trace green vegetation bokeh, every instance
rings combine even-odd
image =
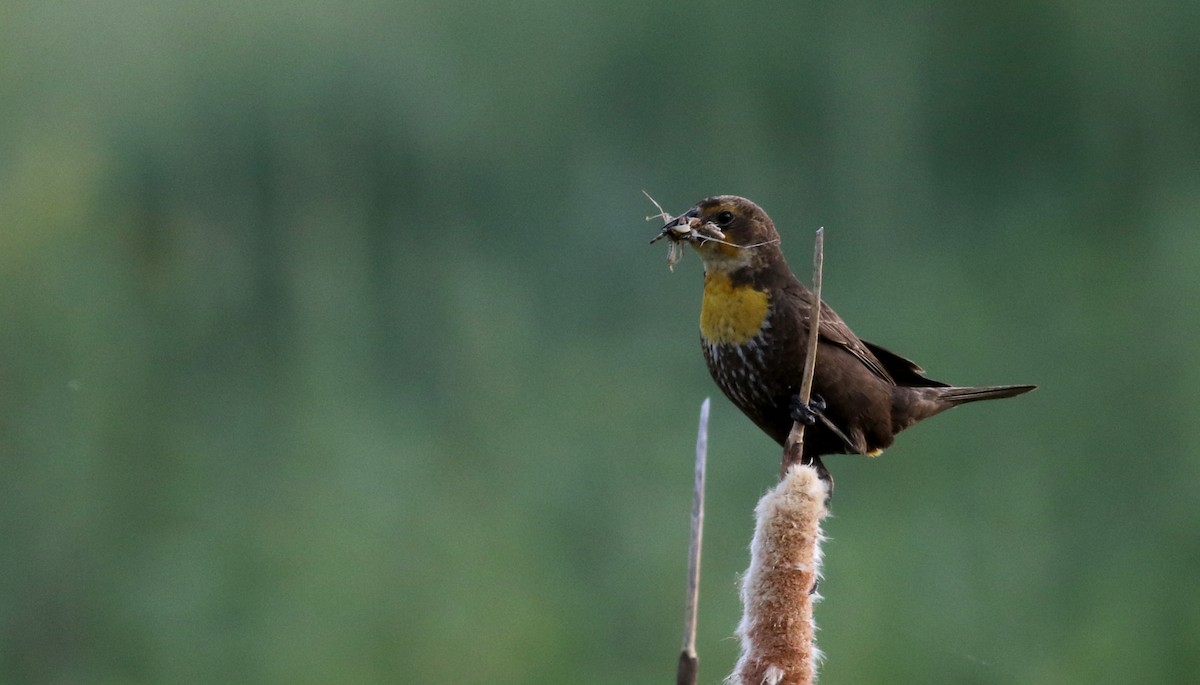
[[[711,193],[745,194],[773,214],[794,267],[807,279],[813,230],[826,226],[826,298],[862,336],[917,359],[934,377],[962,384],[1039,383],[1034,395],[960,409],[905,433],[882,458],[831,458],[838,485],[818,617],[825,683],[1187,683],[1200,671],[1200,354],[1200,5],[1170,2],[862,3],[664,3],[146,2],[0,3],[0,683],[670,683],[679,646],[695,423],[700,400],[715,393],[697,346],[700,266],[692,254],[669,273],[643,188],[674,212]],[[746,565],[753,504],[775,478],[779,450],[721,397],[714,398],[700,636],[701,682],[717,683],[735,662],[736,576]]]

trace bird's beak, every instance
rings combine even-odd
[[[673,242],[679,242],[693,239],[697,237],[696,232],[700,225],[700,220],[693,209],[689,211],[667,222],[663,227],[661,231],[650,243],[654,243],[663,238],[667,238]]]

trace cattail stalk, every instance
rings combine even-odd
[[[728,685],[808,685],[815,682],[816,666],[820,653],[814,642],[813,604],[820,598],[815,591],[820,572],[822,534],[820,522],[827,514],[825,502],[829,491],[812,466],[796,465],[789,469],[779,484],[762,498],[756,508],[756,528],[751,547],[751,562],[742,584],[743,617],[737,632],[741,642],[741,655],[733,673],[727,680]]]
[[[751,562],[742,585],[743,616],[737,632],[741,640],[741,654],[734,671],[726,681],[731,685],[812,685],[820,652],[815,645],[814,603],[820,598],[816,591],[820,573],[822,531],[819,523],[827,514],[828,487],[813,466],[801,464],[805,424],[797,420],[789,433],[783,452],[780,483],[762,498],[756,508],[756,528],[751,547]],[[799,399],[805,405],[810,401],[819,333],[823,262],[823,229],[817,230],[814,247],[813,301],[809,321],[809,334]]]

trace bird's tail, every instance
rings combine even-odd
[[[946,387],[936,388],[938,399],[951,405],[963,404],[977,401],[1012,397],[1026,393],[1035,389],[1037,385],[1006,385],[1002,386],[970,387]]]
[[[1003,386],[968,387],[955,387],[951,386],[899,388],[900,392],[904,393],[904,398],[897,401],[893,421],[893,429],[897,431],[911,426],[920,421],[962,404],[978,401],[1012,397],[1023,394],[1035,389],[1035,385],[1007,385]]]

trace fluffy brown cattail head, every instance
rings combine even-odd
[[[743,617],[737,631],[742,646],[741,655],[733,673],[726,681],[731,685],[807,685],[815,682],[816,664],[821,655],[814,642],[813,603],[819,599],[815,589],[820,573],[822,531],[819,523],[827,514],[825,503],[829,491],[815,469],[805,465],[797,465],[790,468],[779,484],[761,499],[756,509],[756,528],[751,547],[751,562],[742,584]]]

